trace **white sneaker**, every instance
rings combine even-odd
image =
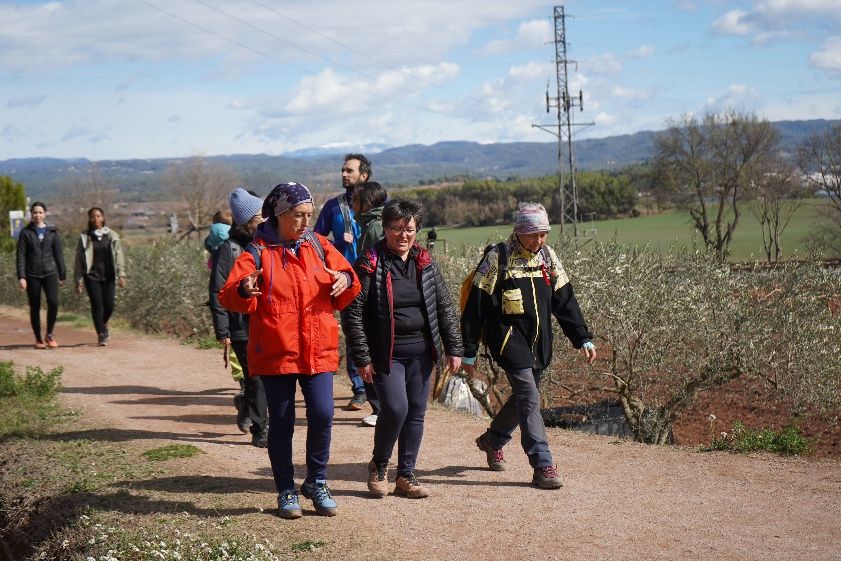
[[[378,419],[378,415],[374,414],[370,414],[372,415],[365,416],[362,420],[362,424],[366,426],[375,427]]]

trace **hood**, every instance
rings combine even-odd
[[[358,224],[363,228],[373,221],[382,219],[382,215],[384,206],[380,206],[371,209],[365,212],[361,212],[355,215],[355,219]]]

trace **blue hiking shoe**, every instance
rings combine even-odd
[[[317,514],[325,516],[335,516],[337,513],[337,503],[333,498],[325,480],[317,480],[314,482],[304,482],[301,487],[301,492],[305,498],[312,499]]]
[[[278,496],[279,517],[286,519],[296,519],[302,517],[302,511],[298,499],[298,495],[294,488],[282,491]]]

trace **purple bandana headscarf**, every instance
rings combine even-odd
[[[301,204],[308,203],[312,203],[312,197],[308,188],[304,185],[299,183],[292,182],[277,185],[269,194],[266,198],[262,208],[262,217],[267,218],[283,214],[292,208]]]
[[[547,213],[542,204],[536,203],[520,203],[518,212],[515,214],[514,231],[517,234],[529,234],[539,232],[547,232],[551,230]]]

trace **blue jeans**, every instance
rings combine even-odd
[[[352,389],[354,394],[365,393],[365,385],[363,380],[358,374],[357,368],[354,363],[352,357],[350,343],[346,344],[346,355],[345,353],[347,373],[351,383]]]
[[[294,488],[294,468],[292,458],[292,442],[295,426],[295,407],[296,383],[301,386],[306,407],[307,429],[306,447],[307,481],[326,480],[329,456],[334,406],[333,395],[333,372],[327,372],[314,375],[299,374],[269,375],[261,376],[266,396],[269,416],[268,451],[277,492]]]
[[[535,469],[554,465],[545,430],[545,426],[540,409],[540,394],[538,388],[543,371],[538,369],[522,369],[524,370],[505,371],[512,393],[492,421],[486,433],[486,440],[493,448],[502,448],[511,440],[513,432],[519,424],[522,448],[528,456],[530,464]]]
[[[385,463],[390,459],[396,442],[398,446],[397,472],[404,475],[413,473],[422,440],[433,363],[431,351],[409,358],[393,358],[389,373],[375,372],[374,380],[380,403],[379,417],[375,428],[373,458],[374,462]]]

